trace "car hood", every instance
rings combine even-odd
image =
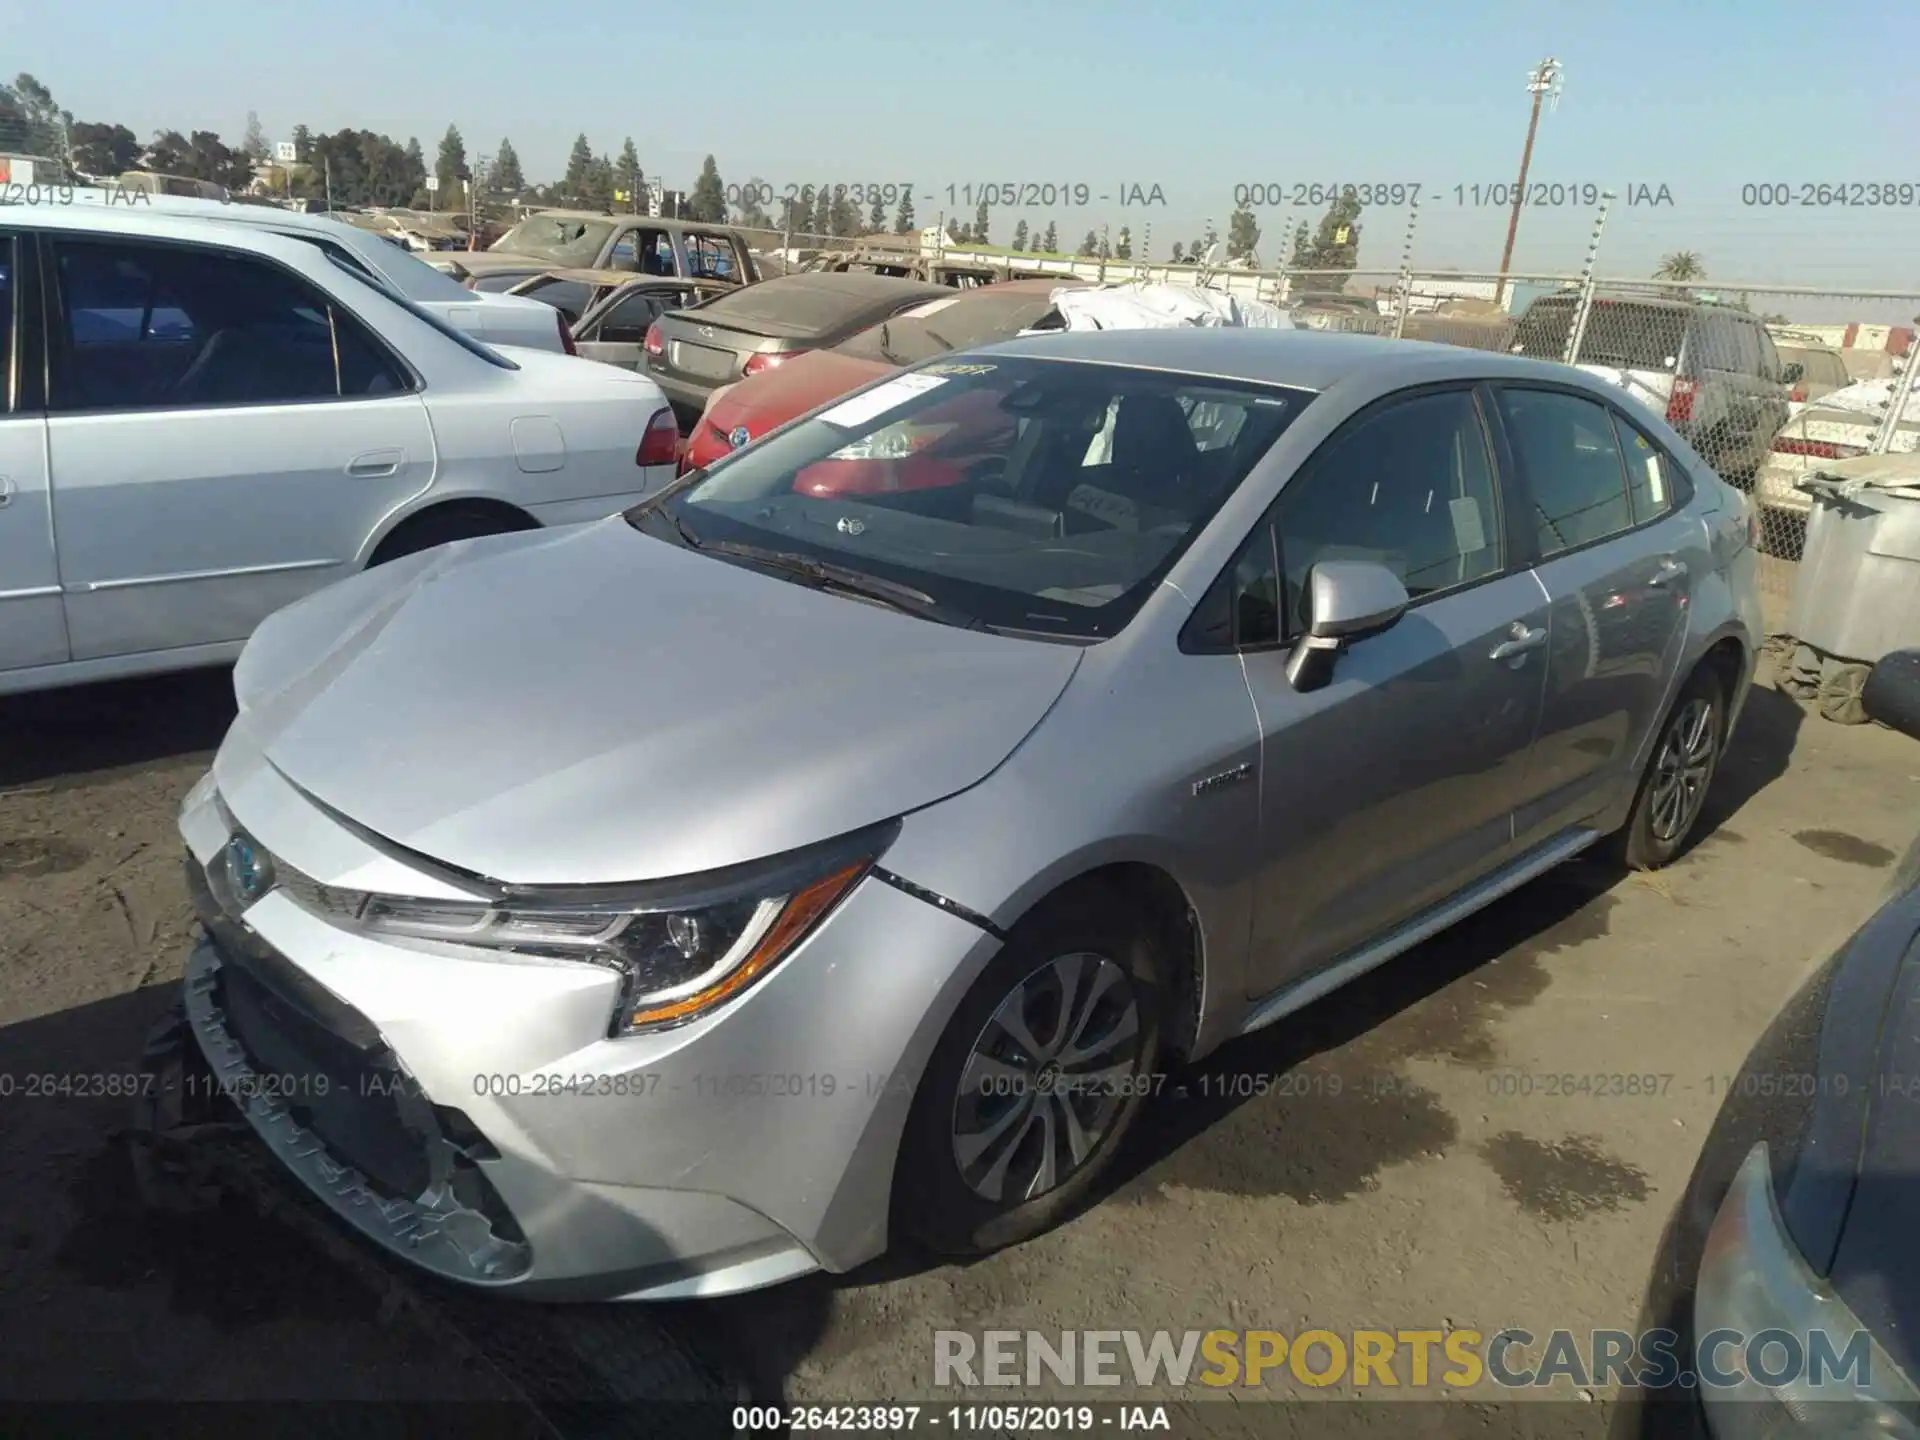
[[[724,435],[743,425],[754,439],[800,415],[888,373],[893,366],[827,351],[817,351],[794,358],[732,386],[710,406],[707,421]]]
[[[601,884],[684,875],[767,856],[899,815],[970,787],[993,771],[1045,715],[1075,671],[1081,650],[936,624],[862,601],[821,593],[642,535],[616,517],[595,524],[464,542],[371,570],[281,611],[257,629],[234,673],[243,730],[277,770],[318,801],[385,839],[459,869],[511,884]]]

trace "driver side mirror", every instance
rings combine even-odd
[[[1351,643],[1394,626],[1411,602],[1403,582],[1392,570],[1374,561],[1330,560],[1315,564],[1307,579],[1309,625],[1290,650],[1286,664],[1287,679],[1294,689],[1302,693],[1324,687],[1331,679],[1334,661],[1339,651]]]
[[[1782,374],[1782,383],[1790,386],[1798,383],[1804,376],[1804,366],[1796,362],[1785,364]]]

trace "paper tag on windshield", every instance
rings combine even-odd
[[[858,427],[947,382],[945,377],[913,373],[895,377],[824,412],[816,418],[844,428]]]

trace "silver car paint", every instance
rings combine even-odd
[[[1200,943],[1196,1055],[1473,906],[1623,819],[1666,699],[1712,643],[1731,636],[1742,646],[1736,713],[1762,632],[1739,500],[1650,412],[1635,417],[1693,473],[1695,500],[1671,520],[1425,604],[1343,655],[1325,690],[1292,693],[1279,654],[1185,655],[1176,640],[1195,603],[1307,454],[1365,404],[1412,385],[1508,376],[1562,383],[1621,404],[1618,392],[1557,367],[1441,347],[1338,336],[1168,331],[1046,337],[1047,354],[1292,383],[1322,392],[1223,507],[1120,636],[1084,649],[960,632],[774,581],[628,531],[617,521],[570,533],[490,539],[372,572],[305,601],[262,625],[235,675],[244,708],[214,767],[224,802],[259,841],[321,881],[431,896],[460,890],[399,846],[500,877],[582,882],[691,872],[905,812],[884,869],[983,918],[979,925],[872,876],[765,981],[720,1011],[668,1034],[608,1041],[609,972],[349,937],[273,894],[246,914],[263,936],[377,1024],[427,1090],[465,1108],[503,1153],[487,1170],[528,1230],[536,1260],[515,1293],[665,1296],[752,1288],[814,1265],[841,1271],[884,1249],[893,1164],[914,1083],[953,1009],[1024,911],[1071,878],[1120,863],[1184,896]],[[476,1077],[544,1072],[658,1074],[680,1088],[669,1104],[580,1098],[560,1105],[476,1093]],[[1668,554],[1686,557],[1686,604],[1656,599],[1633,627],[1610,632],[1594,618]],[[700,1094],[698,1076],[834,1075],[846,1102]],[[210,786],[189,797],[182,830],[203,863],[226,838]],[[1551,638],[1500,661],[1490,654],[1516,621]]]

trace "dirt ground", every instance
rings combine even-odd
[[[1920,745],[1885,730],[1828,725],[1765,686],[1757,690],[1719,778],[1707,839],[1668,872],[1630,879],[1576,862],[1281,1026],[1228,1048],[1149,1109],[1128,1170],[1109,1198],[1056,1234],[964,1268],[888,1259],[855,1276],[811,1279],[723,1302],[623,1309],[611,1322],[633,1345],[677,1345],[743,1371],[761,1396],[854,1400],[933,1395],[934,1329],[1476,1328],[1629,1326],[1657,1236],[1718,1103],[1718,1089],[1806,967],[1868,911],[1920,816]],[[149,1022],[168,1006],[190,933],[173,812],[231,718],[226,678],[216,672],[0,703],[0,1398],[506,1398],[514,1389],[493,1364],[461,1355],[289,1228],[234,1194],[213,1194],[197,1212],[159,1218],[141,1210],[117,1130],[128,1116],[114,1080],[130,1073]],[[1640,1095],[1548,1094],[1549,1076],[1656,1076]]]

